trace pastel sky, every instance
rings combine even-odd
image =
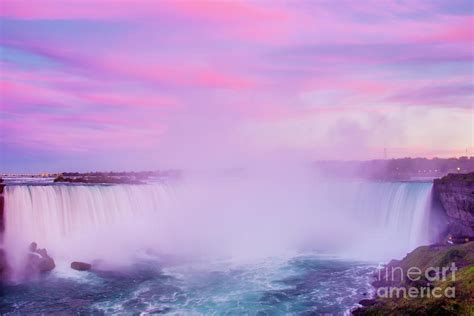
[[[283,1],[178,1],[2,0],[0,4],[0,171],[137,170],[205,166],[231,167],[250,161],[272,158],[310,160],[325,159],[380,159],[386,146],[389,157],[422,156],[448,157],[474,153],[473,70],[474,10],[472,1],[445,0]]]

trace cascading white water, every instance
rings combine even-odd
[[[144,235],[147,231],[140,231],[146,222],[159,213],[164,220],[173,190],[164,184],[139,186],[131,185],[108,186],[104,185],[88,186],[56,185],[18,185],[6,187],[6,215],[5,244],[11,266],[24,266],[25,252],[29,244],[33,241],[37,242],[40,247],[45,247],[57,258],[67,259],[72,258],[87,260],[100,259],[122,260],[127,256],[126,249],[130,247],[137,248],[141,245],[146,246]],[[145,229],[159,229],[159,222],[154,222]]]
[[[354,253],[365,253],[366,257],[383,258],[402,256],[407,252],[422,244],[426,244],[431,241],[429,237],[432,193],[432,183],[400,182],[393,183],[385,182],[380,183],[372,182],[364,182],[355,187],[353,183],[347,183],[339,187],[341,196],[340,207],[358,229],[359,238],[355,237],[358,242],[358,247],[351,247]]]
[[[10,263],[14,266],[21,266],[25,251],[30,242],[35,241],[59,260],[100,260],[121,261],[140,249],[154,249],[167,253],[206,252],[218,251],[222,254],[264,254],[268,251],[309,248],[329,250],[369,259],[388,258],[403,254],[416,246],[428,242],[429,213],[432,183],[383,183],[351,181],[347,182],[320,182],[298,187],[284,182],[240,183],[230,181],[211,185],[207,183],[168,186],[164,184],[95,186],[71,185],[18,185],[6,187],[6,222],[5,241]]]

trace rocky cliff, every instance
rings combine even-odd
[[[0,285],[3,279],[4,280],[7,272],[7,268],[6,255],[3,246],[3,235],[5,227],[4,224],[4,195],[3,197],[4,187],[3,180],[4,179],[0,178]]]
[[[434,180],[434,192],[444,209],[447,216],[448,226],[448,233],[454,236],[470,237],[474,238],[474,173],[469,173],[467,174],[450,174],[442,178]]]
[[[381,270],[375,273],[373,285],[376,289],[376,294],[381,294],[370,300],[363,300],[359,304],[363,306],[352,311],[353,315],[367,316],[406,315],[431,316],[435,315],[444,316],[472,316],[474,311],[474,241],[459,245],[442,245],[422,246],[414,250],[401,260],[393,260]],[[416,276],[412,272],[419,272]]]
[[[377,273],[374,274],[375,297],[360,301],[361,306],[351,312],[355,315],[454,315],[461,315],[472,316],[474,311],[474,241],[467,242],[474,239],[474,173],[466,174],[450,174],[434,181],[433,191],[434,207],[433,212],[438,212],[438,204],[440,205],[439,210],[443,213],[440,222],[447,227],[444,236],[451,234],[453,245],[442,242],[429,246],[422,246],[414,250],[401,260],[393,260]],[[441,278],[439,272],[453,265],[457,269],[447,273],[449,277]],[[420,277],[415,278],[410,274],[414,271],[421,271]],[[455,296],[448,295],[451,288]],[[393,271],[400,273],[394,277]],[[384,290],[391,295],[384,295]],[[437,293],[442,293],[442,295],[433,295]]]

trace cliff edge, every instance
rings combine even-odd
[[[359,302],[363,306],[352,311],[352,315],[371,316],[400,315],[409,315],[470,316],[474,315],[474,241],[465,244],[455,245],[442,245],[422,246],[416,249],[400,261],[394,260],[373,275],[375,280],[372,284],[376,287],[377,298]]]
[[[435,179],[433,188],[434,192],[444,209],[447,216],[448,224],[448,234],[457,237],[465,237],[474,238],[474,171],[473,173],[461,174],[449,174],[446,176],[439,179]]]

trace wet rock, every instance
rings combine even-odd
[[[363,315],[365,313],[365,309],[363,308],[359,308],[361,307],[357,308],[351,311],[351,314],[354,315]]]
[[[359,300],[359,304],[363,306],[364,307],[371,306],[376,304],[376,300],[374,299],[364,299],[360,301]]]
[[[146,314],[162,314],[169,313],[172,309],[168,307],[160,307],[146,311]]]
[[[92,267],[92,265],[88,263],[80,262],[72,262],[70,266],[71,266],[72,269],[80,271],[86,271],[91,269]]]
[[[358,302],[363,307],[358,307],[351,310],[351,314],[354,315],[367,315],[368,308],[369,308],[377,303],[375,299],[364,299]]]
[[[5,250],[2,248],[0,248],[0,283],[6,280],[7,276],[8,267],[7,263]]]
[[[30,244],[28,256],[27,269],[28,274],[33,274],[39,272],[45,272],[53,270],[55,267],[55,263],[53,259],[49,256],[46,249],[38,249],[37,244],[34,242]]]

